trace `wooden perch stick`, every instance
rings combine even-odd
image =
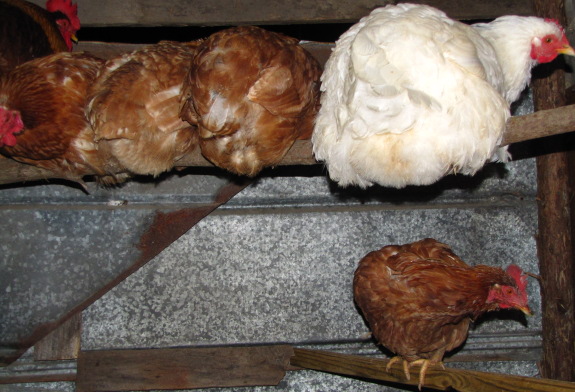
[[[575,131],[575,104],[554,109],[538,111],[534,113],[522,116],[514,116],[508,121],[506,133],[504,135],[501,145],[503,146],[519,142]]]
[[[473,371],[446,368],[445,370],[438,367],[430,367],[426,374],[424,387],[442,390],[448,390],[452,388],[460,392],[473,392],[477,391],[490,392],[560,392],[575,391],[575,383],[546,379]],[[294,355],[290,361],[292,366],[345,375],[412,385],[417,385],[419,380],[419,367],[415,366],[410,369],[411,381],[406,380],[403,371],[403,366],[401,362],[394,363],[389,372],[385,370],[389,360],[336,353],[317,350],[300,349],[294,348]]]
[[[508,122],[506,133],[501,144],[505,145],[573,131],[575,130],[575,104],[564,107],[542,111],[522,116],[514,116]],[[51,172],[14,161],[0,156],[0,184],[42,180],[60,177]],[[313,158],[311,140],[297,141],[279,164],[283,166],[298,165],[311,165],[319,163]],[[212,167],[213,165],[202,156],[200,151],[197,149],[177,162],[177,167]],[[109,170],[116,173],[121,170],[110,160]]]

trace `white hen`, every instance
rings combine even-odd
[[[473,174],[492,158],[505,161],[509,157],[506,148],[498,148],[509,116],[509,104],[516,99],[529,81],[531,68],[538,62],[550,62],[560,53],[575,54],[569,45],[562,29],[557,23],[534,17],[505,16],[487,24],[467,25],[450,19],[441,11],[425,5],[401,4],[379,8],[353,26],[340,37],[326,65],[322,78],[322,100],[312,139],[316,159],[325,161],[331,178],[342,186],[355,185],[366,187],[374,183],[399,188],[409,185],[432,184],[448,173]]]

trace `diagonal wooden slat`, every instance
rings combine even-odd
[[[39,322],[33,313],[29,315],[29,322],[25,325],[26,331],[18,331],[21,337],[16,341],[2,342],[4,347],[0,353],[0,365],[6,365],[12,362],[22,355],[27,349],[42,339],[72,317],[83,310],[147,263],[213,211],[228,201],[252,182],[247,180],[242,183],[230,182],[220,188],[211,203],[165,212],[158,210],[149,218],[138,243],[134,245],[137,251],[132,253],[136,256],[133,260],[121,261],[126,267],[112,279],[100,286],[95,281],[92,293],[88,296],[75,298],[75,305],[63,309],[64,305],[53,304],[49,314],[50,321]],[[10,319],[10,314],[3,314],[2,316]],[[97,264],[89,267],[99,269]],[[54,307],[58,312],[54,314]]]
[[[424,387],[440,390],[456,390],[460,392],[562,392],[575,391],[575,383],[546,379],[473,371],[446,368],[445,370],[438,367],[430,367],[426,374]],[[385,371],[389,360],[384,359],[372,358],[323,351],[294,348],[294,356],[290,361],[291,365],[314,370],[403,384],[417,385],[419,381],[419,366],[413,366],[410,370],[411,381],[406,380],[401,362],[395,362],[389,372]]]

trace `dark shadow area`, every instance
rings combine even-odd
[[[162,40],[185,41],[189,41],[207,37],[211,34],[231,26],[176,26],[174,27],[83,27],[78,33],[79,40],[86,41],[116,42],[142,44],[149,43],[155,43]],[[282,25],[259,25],[264,29],[281,33],[303,40],[322,42],[335,42],[343,32],[344,32],[352,25],[347,23],[328,24],[304,24]]]

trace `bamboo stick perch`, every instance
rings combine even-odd
[[[562,392],[575,391],[575,383],[546,379],[473,371],[446,368],[445,370],[438,367],[430,367],[426,374],[424,387],[440,390],[450,390],[454,389],[460,392]],[[410,369],[411,381],[406,380],[401,362],[394,363],[389,372],[385,371],[389,360],[336,353],[325,351],[294,348],[294,355],[289,362],[292,366],[345,375],[412,385],[417,385],[419,380],[419,367],[415,366]]]
[[[573,131],[575,130],[575,104],[550,110],[545,110],[522,116],[514,116],[508,121],[507,130],[501,145],[505,145]],[[0,156],[0,184],[4,184],[51,179],[61,177],[49,171],[24,164],[19,163],[10,159]],[[311,140],[297,141],[279,164],[280,166],[301,165],[313,165],[319,163],[313,158]],[[177,162],[177,167],[212,167],[213,165],[202,156],[200,151],[197,149]],[[120,169],[111,159],[108,169],[113,173],[118,173]]]

